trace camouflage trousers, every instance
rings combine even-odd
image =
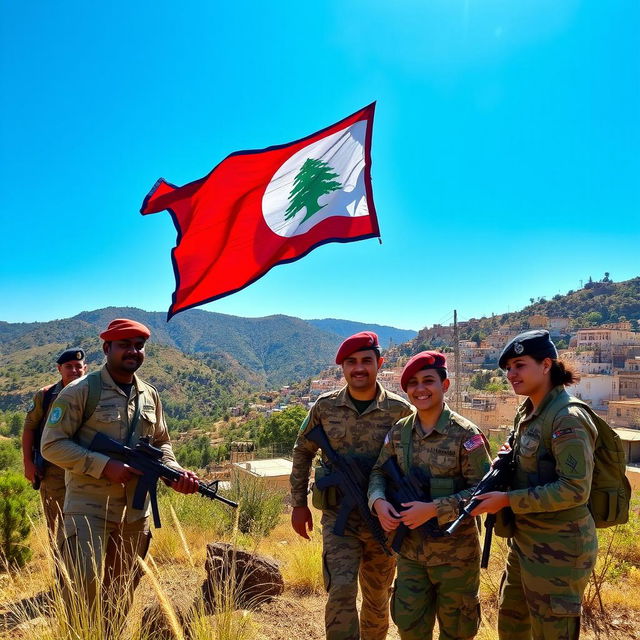
[[[346,528],[344,537],[333,534],[336,514],[325,511],[322,517],[323,557],[323,572],[325,588],[329,596],[325,609],[326,640],[385,640],[389,624],[389,600],[395,568],[395,558],[386,555],[379,544],[362,524],[358,526],[353,513],[349,521],[356,526]],[[359,617],[356,605],[358,581],[362,592],[362,605]]]
[[[593,521],[590,515],[573,522],[559,522],[547,519],[534,518],[535,513],[528,516],[517,516],[515,537],[509,541],[510,548],[505,571],[502,579],[498,623],[499,638],[503,640],[574,640],[579,637],[582,597],[595,563],[597,552],[597,538]]]
[[[47,464],[40,486],[40,495],[47,526],[50,541],[54,550],[59,549],[64,539],[63,512],[63,508],[65,496],[65,470],[55,465]]]
[[[436,616],[438,620],[440,640],[464,640],[474,638],[480,625],[480,608],[478,596],[480,569],[478,556],[461,564],[450,563],[428,567],[425,563],[400,556],[397,563],[398,573],[392,598],[391,613],[402,640],[431,640]]]
[[[146,557],[151,537],[148,517],[131,522],[112,522],[94,516],[64,515],[65,539],[62,552],[66,574],[63,579],[62,593],[72,628],[78,614],[84,611],[83,615],[99,621],[105,620],[110,629],[121,628],[132,602],[135,589],[142,575],[136,557]],[[105,631],[107,638],[111,635]]]

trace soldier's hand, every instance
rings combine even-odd
[[[115,484],[125,484],[137,476],[142,475],[142,472],[120,461],[113,459],[109,459],[102,472],[102,477]]]
[[[29,482],[33,483],[37,475],[36,467],[33,462],[29,459],[24,460],[24,474],[26,478]]]
[[[400,523],[400,515],[394,508],[392,504],[382,498],[378,498],[373,505],[374,510],[384,530],[388,532],[396,529]]]
[[[171,484],[171,487],[175,490],[181,493],[188,494],[197,492],[199,485],[199,480],[196,474],[192,471],[184,470],[180,479]]]
[[[410,529],[414,529],[420,526],[429,520],[437,516],[437,510],[436,505],[432,502],[411,501],[407,503],[402,503],[402,506],[407,508],[400,515],[401,521]]]
[[[494,491],[479,495],[474,497],[474,500],[479,500],[480,504],[471,512],[471,516],[477,516],[485,513],[494,514],[504,508],[509,506],[509,499],[507,493]]]
[[[293,507],[291,518],[291,523],[293,528],[297,534],[306,539],[310,539],[308,532],[313,531],[313,521],[310,509],[306,506]]]

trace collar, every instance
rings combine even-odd
[[[359,415],[364,415],[376,409],[385,410],[388,408],[388,399],[386,390],[376,380],[376,395],[371,403],[364,412]],[[357,410],[350,398],[348,391],[348,385],[345,385],[338,393],[336,397],[336,405],[341,406],[347,406],[357,412]]]
[[[537,417],[565,390],[564,385],[560,385],[551,389],[543,399],[536,409],[534,410],[531,400],[528,398],[522,403],[518,409],[518,413],[522,414],[524,420],[530,420]]]
[[[105,364],[101,367],[101,380],[103,385],[126,397],[124,392],[112,378]],[[139,395],[143,392],[140,378],[134,372],[133,379],[133,386],[132,388],[136,390],[136,395]]]
[[[434,431],[440,434],[445,434],[448,432],[448,428],[451,418],[451,411],[446,403],[444,403],[443,408],[435,426],[429,434],[425,435],[418,430],[419,417],[417,411],[412,414],[411,419],[412,429],[422,438],[430,436]]]

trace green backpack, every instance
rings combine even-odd
[[[545,448],[550,452],[552,447],[550,442],[554,419],[558,412],[568,406],[575,405],[587,411],[596,427],[598,432],[594,453],[594,469],[588,505],[597,528],[606,528],[628,522],[631,487],[626,475],[626,456],[620,438],[605,420],[596,414],[591,407],[581,400],[569,395],[566,391],[558,396],[550,405],[543,416],[542,429]]]

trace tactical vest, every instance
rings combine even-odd
[[[555,419],[559,412],[570,406],[579,406],[588,413],[597,429],[598,434],[594,450],[594,467],[588,506],[597,528],[605,528],[618,524],[625,524],[628,520],[631,487],[625,474],[626,468],[626,458],[620,438],[606,422],[587,404],[563,390],[549,405],[538,419],[541,423],[541,435],[537,455],[537,473],[529,474],[528,486],[532,487],[547,484],[558,479],[555,469],[556,462],[553,456],[551,443]],[[568,521],[579,517],[584,507],[580,506],[555,513],[557,519]]]

